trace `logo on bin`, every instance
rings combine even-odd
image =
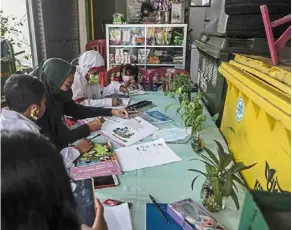
[[[243,98],[240,97],[238,100],[236,108],[236,118],[239,123],[241,120],[242,120],[244,112],[244,102]]]

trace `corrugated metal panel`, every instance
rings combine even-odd
[[[58,57],[70,61],[79,55],[80,50],[79,41],[78,7],[78,0],[27,0],[32,2],[32,7],[33,16],[32,18],[35,30],[36,49],[39,57],[38,60],[43,61],[51,57]]]

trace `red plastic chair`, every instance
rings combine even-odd
[[[291,38],[291,24],[285,31],[276,41],[276,43],[273,35],[272,28],[274,28],[285,23],[291,22],[291,15],[288,15],[272,22],[271,23],[269,13],[268,11],[268,8],[265,4],[260,7],[264,25],[265,27],[266,35],[269,47],[272,63],[275,65],[279,64],[278,55],[285,46],[286,42]]]
[[[156,83],[160,83],[164,85],[165,85],[165,81],[161,78],[168,78],[168,80],[172,79],[175,75],[180,74],[184,74],[188,77],[190,78],[190,73],[183,69],[168,68],[166,67],[161,67],[156,69],[155,69],[150,72],[149,77],[150,90],[153,91],[153,85]],[[165,90],[165,87],[162,88]]]
[[[104,39],[98,39],[100,40],[95,40],[89,41],[86,45],[85,50],[86,48],[86,51],[90,50],[94,50],[99,51],[99,52],[102,56],[105,62],[105,66],[106,64],[106,40]]]
[[[108,85],[112,81],[114,77],[119,76],[121,67],[119,66],[115,66],[115,67],[108,70],[106,75],[105,86]],[[141,68],[139,68],[139,78],[138,80],[140,84],[141,84],[145,91],[146,87],[146,79],[148,79],[148,73],[145,69]]]

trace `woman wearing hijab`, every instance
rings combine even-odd
[[[115,115],[121,117],[127,117],[127,111],[123,109],[106,109],[104,108],[84,106],[76,104],[72,99],[73,95],[71,87],[72,87],[74,76],[76,69],[75,67],[66,61],[58,58],[52,58],[47,60],[44,64],[36,69],[31,75],[37,76],[44,83],[46,90],[47,108],[43,117],[37,122],[41,129],[41,133],[42,133],[50,137],[54,144],[60,148],[65,147],[79,139],[89,136],[91,132],[96,131],[101,129],[102,124],[100,119],[98,119],[70,130],[65,121],[65,115],[71,117],[76,120],[101,116],[110,116]]]
[[[102,98],[103,96],[107,96],[107,87],[103,88],[100,84],[99,80],[100,74],[104,72],[104,60],[100,53],[94,50],[90,50],[82,54],[79,59],[79,64],[76,72],[74,78],[74,82],[72,86],[73,96],[73,100],[77,103],[88,106],[109,107],[117,106],[121,104],[121,100],[117,98]],[[119,91],[120,85],[115,90]]]

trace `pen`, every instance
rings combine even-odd
[[[101,136],[101,134],[98,134],[90,138],[86,138],[90,141],[94,139],[99,136]]]
[[[163,211],[152,196],[150,195],[149,194],[150,199],[154,205],[155,205],[166,220],[169,225],[170,223],[167,217]]]

